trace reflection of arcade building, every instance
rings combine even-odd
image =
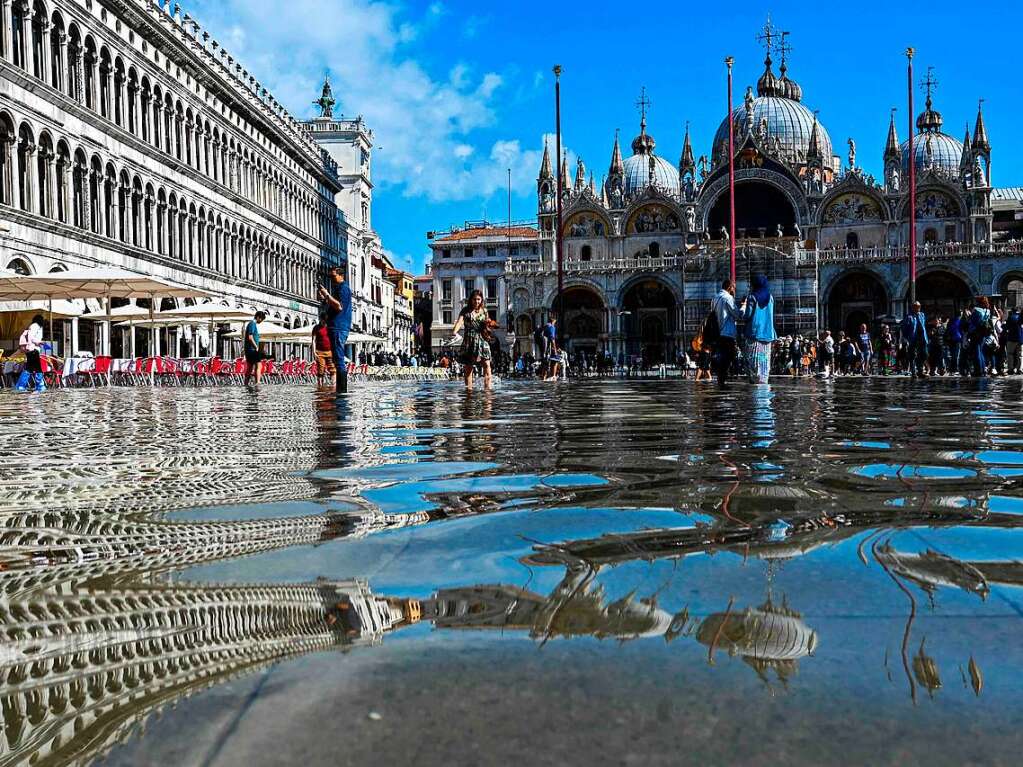
[[[977,294],[1004,295],[1007,301],[1023,300],[1023,247],[1013,240],[1023,237],[1023,226],[1016,218],[1023,192],[991,188],[991,147],[981,110],[962,142],[942,132],[943,118],[933,107],[933,80],[928,76],[926,105],[911,141],[900,142],[893,113],[882,151],[884,175],[879,181],[856,165],[856,145],[850,138],[847,164],[834,153],[828,132],[804,101],[801,87],[789,77],[785,38],[767,27],[768,52],[763,73],[732,114],[736,151],[736,226],[740,296],[753,271],[765,271],[773,284],[780,332],[813,332],[819,326],[837,329],[903,312],[908,290],[908,170],[911,157],[917,173],[918,296],[932,313],[946,314]],[[643,98],[640,128],[626,159],[615,137],[605,180],[599,187],[580,158],[572,180],[564,157],[560,170],[565,182],[562,226],[565,279],[563,338],[569,348],[642,356],[653,363],[669,357],[696,331],[728,267],[728,121],[719,126],[709,155],[696,158],[687,128],[678,167],[655,153],[656,141],[647,131],[647,101]],[[556,308],[556,177],[546,148],[537,182],[540,260],[509,260],[507,280],[516,336],[526,333]],[[780,74],[774,74],[772,54],[780,54]]]

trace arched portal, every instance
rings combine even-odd
[[[1016,273],[1007,275],[1001,280],[1000,287],[1000,292],[1003,297],[1004,306],[1009,309],[1014,308],[1023,308],[1023,274]]]
[[[594,356],[599,347],[604,331],[605,306],[601,298],[593,289],[583,286],[573,286],[564,290],[562,297],[564,303],[563,324],[559,331],[561,345],[572,353],[582,352]],[[552,312],[557,314],[559,310],[559,301],[556,296],[552,306]]]
[[[880,279],[869,272],[853,272],[843,276],[834,284],[827,299],[828,313],[827,325],[836,335],[839,330],[858,335],[860,324],[865,324],[873,330],[877,319],[887,314],[889,309],[889,298],[888,293]]]
[[[735,188],[736,236],[740,238],[775,237],[780,226],[785,237],[795,235],[796,212],[787,196],[777,187],[761,181],[745,181],[737,183]],[[728,229],[729,223],[729,196],[726,189],[715,201],[709,213],[707,227],[711,237],[718,240],[722,237],[722,228]]]
[[[921,302],[923,311],[931,320],[939,316],[947,318],[969,307],[973,298],[972,292],[968,284],[959,276],[951,272],[940,270],[933,270],[917,276],[916,298]],[[907,291],[906,300],[908,305],[909,296]]]
[[[631,356],[641,356],[645,365],[654,365],[674,359],[675,352],[676,312],[676,301],[670,289],[657,279],[648,279],[637,282],[624,294],[622,305],[622,331],[625,337],[626,353]]]

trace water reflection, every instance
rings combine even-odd
[[[1023,571],[1018,541],[1023,509],[1014,472],[1020,468],[1019,384],[1004,381],[983,390],[958,381],[912,388],[905,382],[856,381],[718,390],[657,383],[503,387],[465,395],[458,386],[378,387],[342,399],[273,387],[257,399],[235,391],[66,392],[68,407],[52,414],[35,398],[0,398],[0,437],[22,449],[0,453],[0,701],[4,718],[0,763],[89,761],[123,740],[156,711],[221,682],[315,652],[377,647],[392,632],[421,640],[426,623],[436,635],[529,637],[539,652],[594,641],[643,649],[664,645],[691,663],[708,664],[726,688],[735,669],[792,699],[820,688],[855,689],[859,675],[872,675],[909,700],[962,705],[961,689],[980,705],[1018,676],[1001,643],[986,634],[991,621],[1018,620]],[[351,557],[379,541],[395,543],[385,571],[351,566]],[[282,575],[263,563],[314,562]],[[211,578],[192,568],[214,564],[231,578]],[[848,628],[866,618],[881,620],[876,631]]]

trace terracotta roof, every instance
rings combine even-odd
[[[538,231],[532,227],[514,227],[486,227],[470,228],[450,233],[438,238],[437,242],[461,241],[473,239],[492,238],[537,239]]]

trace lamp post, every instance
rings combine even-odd
[[[736,280],[735,221],[735,180],[734,157],[734,131],[733,108],[733,69],[734,59],[731,55],[725,58],[727,68],[727,111],[728,133],[729,191],[729,217],[730,273],[730,278],[734,286]]]
[[[916,215],[915,211],[916,201],[915,146],[913,91],[913,64],[914,48],[908,47],[906,51],[908,66],[908,110],[909,132],[909,250],[910,276],[910,307],[916,300],[916,276],[917,272],[916,257]]]
[[[556,299],[557,307],[558,326],[562,327],[564,310],[562,297],[563,287],[563,262],[562,221],[562,204],[564,179],[562,173],[561,111],[560,106],[560,77],[562,70],[561,65],[554,65],[553,70],[555,78],[556,140],[557,190],[556,213],[556,240],[555,244],[557,264],[557,295]]]

